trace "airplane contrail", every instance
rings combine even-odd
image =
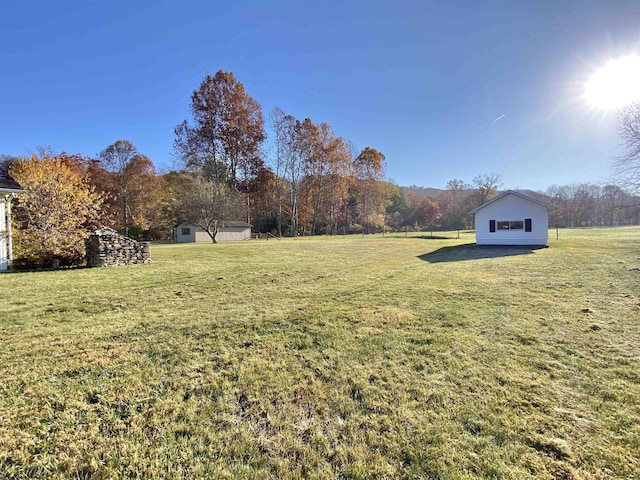
[[[500,120],[506,116],[506,114],[507,113],[503,114],[496,118],[492,123],[495,123]]]

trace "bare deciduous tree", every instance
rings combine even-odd
[[[242,218],[244,211],[244,198],[242,194],[224,182],[207,180],[202,175],[195,175],[185,191],[181,193],[180,203],[181,207],[181,218],[186,221],[201,228],[207,232],[213,243],[217,243],[216,236],[220,228],[224,226],[226,221]]]
[[[620,121],[618,131],[621,141],[621,145],[625,150],[623,154],[616,160],[614,165],[617,173],[620,177],[623,185],[634,192],[640,192],[640,101],[623,109],[620,115]]]
[[[125,235],[128,235],[129,219],[130,218],[128,201],[129,197],[128,192],[130,182],[125,173],[128,165],[138,152],[135,146],[129,140],[117,140],[114,144],[110,145],[98,155],[106,169],[111,172],[115,173],[118,192],[119,197],[123,231]]]
[[[473,183],[476,189],[474,195],[476,206],[478,206],[495,197],[497,191],[502,185],[501,175],[493,172],[479,175],[473,178]]]
[[[282,177],[286,159],[287,141],[287,116],[283,110],[275,106],[270,115],[271,124],[274,134],[275,161],[273,166],[275,171],[275,186],[277,197],[277,210],[276,214],[277,220],[277,231],[279,239],[282,235],[283,192],[284,186]]]

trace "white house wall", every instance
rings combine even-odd
[[[7,239],[7,231],[6,210],[6,206],[5,199],[4,195],[0,194],[0,271],[7,270],[8,264]]]
[[[510,194],[475,212],[476,241],[477,245],[548,245],[548,211],[544,206],[531,202],[516,195]],[[497,223],[503,221],[523,221],[530,218],[532,222],[531,232],[525,232],[524,228],[520,230],[497,230]],[[496,220],[496,232],[490,232],[490,220]]]

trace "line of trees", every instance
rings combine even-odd
[[[488,173],[475,176],[470,183],[460,179],[451,179],[442,190],[413,186],[404,188],[385,180],[385,155],[369,145],[359,152],[349,141],[335,134],[330,125],[297,118],[275,107],[268,117],[273,134],[268,147],[261,105],[247,93],[232,73],[220,71],[213,75],[207,75],[191,97],[191,119],[182,121],[175,129],[174,151],[181,164],[179,169],[163,174],[156,172],[153,162],[130,141],[120,138],[93,157],[40,150],[27,158],[0,157],[0,168],[6,168],[29,193],[20,197],[15,208],[16,236],[16,256],[31,265],[76,264],[82,261],[84,239],[95,226],[108,226],[137,239],[171,239],[176,226],[184,221],[204,228],[214,243],[219,229],[228,221],[247,220],[257,232],[269,232],[279,236],[358,233],[374,233],[386,230],[457,230],[473,228],[473,219],[467,212],[494,197],[502,186],[500,174]],[[526,192],[558,207],[550,215],[550,226],[606,226],[640,224],[640,172],[640,104],[622,112],[620,134],[627,151],[616,166],[627,183],[622,186],[586,184],[549,187],[545,192]]]
[[[180,218],[206,230],[214,243],[217,232],[226,220],[237,220],[244,212],[248,221],[260,231],[275,231],[279,236],[345,232],[349,226],[357,224],[367,233],[384,224],[385,198],[384,180],[385,156],[374,148],[367,147],[356,155],[348,141],[336,135],[328,124],[314,122],[308,118],[300,120],[276,107],[269,115],[273,132],[273,160],[267,163],[263,150],[266,134],[260,105],[246,93],[243,86],[232,73],[220,71],[213,76],[207,75],[191,98],[191,120],[185,120],[176,127],[174,149],[191,181],[179,211]]]
[[[546,200],[557,208],[549,213],[549,222],[551,226],[581,227],[592,226],[615,226],[640,224],[640,196],[633,194],[617,185],[573,184],[562,186],[553,185],[546,190]]]

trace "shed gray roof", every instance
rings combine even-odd
[[[242,228],[248,228],[253,227],[253,225],[243,221],[224,221],[223,224],[225,227]],[[182,225],[191,226],[195,226],[195,224],[193,223],[187,222],[183,222],[178,225],[178,227]]]
[[[490,205],[504,197],[508,195],[514,195],[526,200],[544,207],[548,210],[554,210],[556,207],[550,204],[519,192],[512,190],[508,190],[501,193],[492,199],[488,201],[477,207],[469,212],[471,214],[475,214],[480,210]]]
[[[0,167],[0,192],[7,193],[24,193],[24,191],[20,185],[12,178],[4,168]]]
[[[234,227],[247,228],[252,227],[252,225],[246,222],[240,221],[225,221],[224,224],[227,227]]]

